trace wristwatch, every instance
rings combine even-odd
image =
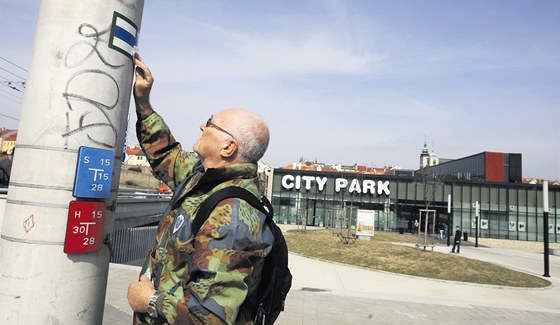
[[[158,317],[158,312],[156,303],[161,294],[162,293],[156,290],[150,298],[147,311],[150,316],[154,318]]]

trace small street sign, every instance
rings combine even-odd
[[[103,242],[104,227],[106,206],[104,202],[80,201],[70,201],[69,210],[64,252],[68,254],[73,253],[95,252],[101,249]]]
[[[109,198],[110,192],[114,159],[113,151],[86,147],[80,147],[79,152],[73,195],[79,198],[98,198],[100,199]]]

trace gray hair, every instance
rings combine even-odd
[[[254,163],[258,162],[264,155],[267,149],[269,142],[269,130],[265,121],[257,115],[248,111],[244,111],[241,117],[236,124],[234,135],[238,143],[238,153],[240,161]]]

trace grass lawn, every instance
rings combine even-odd
[[[396,233],[376,232],[374,239],[370,241],[358,240],[353,244],[342,244],[338,236],[332,234],[332,230],[309,230],[305,232],[298,230],[289,230],[285,237],[290,251],[305,256],[378,270],[429,278],[493,285],[533,288],[550,286],[550,282],[539,277],[509,269],[486,262],[465,258],[459,255],[425,251],[397,244],[395,242],[417,243],[416,237]]]

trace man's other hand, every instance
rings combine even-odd
[[[129,285],[127,298],[130,306],[133,311],[143,313],[147,312],[148,305],[151,297],[156,290],[152,282],[144,275],[142,275],[139,281],[134,282]]]
[[[154,79],[149,68],[142,60],[139,54],[137,53],[134,58],[135,68],[135,77],[134,90],[133,92],[136,105],[136,109],[141,118],[145,118],[153,113],[150,103],[149,98]]]

